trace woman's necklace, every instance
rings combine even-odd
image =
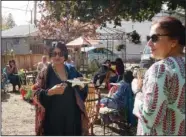
[[[65,79],[62,79],[57,71],[55,66],[53,64],[52,67],[57,77],[62,81],[65,81],[63,80]],[[67,79],[68,79],[68,74],[65,67],[64,67],[66,79],[65,80]]]

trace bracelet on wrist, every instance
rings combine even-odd
[[[141,89],[137,89],[137,93],[136,91],[135,95],[138,95],[136,94],[143,91]]]

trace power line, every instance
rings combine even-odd
[[[11,11],[13,10],[5,10],[7,11],[2,13],[5,14],[12,12]]]
[[[5,12],[2,13],[5,14],[10,13],[11,10],[12,12],[12,8],[6,7],[4,7],[9,9],[10,10],[6,10]],[[19,9],[21,9],[25,7],[26,6],[28,5],[25,5],[18,8]],[[16,9],[16,10],[17,10],[18,9]]]
[[[29,6],[29,1],[28,1],[26,9],[26,11],[25,16],[27,14],[28,4]]]
[[[20,8],[14,8],[6,7],[2,6],[2,8],[10,9],[14,10],[27,11],[29,10],[18,9]],[[29,11],[31,11],[30,9]]]
[[[14,8],[6,7],[2,6],[2,8],[5,8],[15,10],[26,11],[27,13],[28,10],[19,9],[20,8]],[[31,15],[31,23],[32,21],[32,10],[29,10],[30,11]]]
[[[26,6],[28,5],[24,5],[18,8],[22,9]]]
[[[24,5],[23,5],[19,7],[16,8],[23,9],[28,5],[26,4]]]

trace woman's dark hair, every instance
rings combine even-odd
[[[134,77],[133,76],[133,72],[129,70],[125,72],[124,73],[124,81],[130,84],[131,84],[132,80],[133,82]]]
[[[15,61],[16,60],[9,60],[9,66],[12,67],[11,64],[12,63],[16,64]]]
[[[9,60],[9,64],[11,67],[11,64],[12,60]]]
[[[123,62],[121,58],[117,58],[115,61],[116,68],[119,75],[123,75],[124,71],[124,66]]]
[[[167,33],[168,33],[170,38],[178,40],[178,43],[183,47],[184,47],[186,43],[185,42],[185,36],[186,38],[185,32],[186,34],[185,30],[186,32],[185,26],[182,25],[181,21],[175,18],[170,16],[165,16],[167,17],[162,17],[158,20],[153,22],[153,26],[155,24],[159,24],[159,27],[165,31]]]
[[[63,53],[66,61],[68,58],[68,52],[67,48],[65,44],[61,42],[56,42],[58,43],[53,44],[49,51],[49,58],[53,57],[52,56],[53,51],[55,48],[59,48],[62,53]]]
[[[107,63],[111,63],[111,62],[108,58],[104,63],[104,64]]]
[[[123,62],[121,58],[116,58],[115,63],[116,61],[116,65],[121,65],[122,64],[123,66]]]
[[[16,64],[15,60],[12,60],[12,63]]]

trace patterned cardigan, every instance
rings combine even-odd
[[[170,57],[156,63],[152,65],[146,73],[143,83],[142,93],[138,93],[135,100],[133,113],[138,117],[138,122],[137,135],[186,135],[185,128],[185,57]]]
[[[42,136],[44,131],[43,126],[45,115],[45,109],[39,102],[39,95],[41,91],[42,93],[42,89],[46,89],[46,80],[48,68],[44,68],[38,75],[37,77],[36,84],[34,84],[33,92],[33,97],[36,108],[36,112],[35,125],[35,129],[36,135]],[[89,120],[86,111],[85,106],[83,100],[82,100],[77,92],[75,92],[76,100],[76,102],[80,109],[82,113],[81,112],[82,129],[82,135],[89,135],[88,129],[89,125]]]

